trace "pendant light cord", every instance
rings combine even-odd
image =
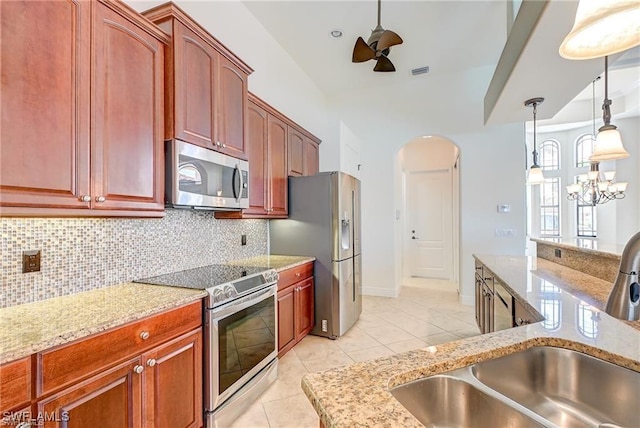
[[[377,25],[380,26],[381,24],[381,0],[378,0],[378,18]]]
[[[537,154],[538,156],[537,150],[536,129],[537,104],[535,101],[533,104],[533,154],[532,152],[533,158],[533,164],[532,166],[536,167],[538,166],[537,159]]]
[[[604,126],[610,126],[611,117],[610,106],[612,103],[608,96],[608,56],[605,56],[605,70],[604,74],[605,80],[604,86],[605,93],[605,97],[602,108],[603,112],[603,116]]]

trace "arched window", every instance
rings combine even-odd
[[[558,170],[560,167],[560,150],[559,143],[554,140],[546,140],[541,144],[540,149],[540,165],[543,170]]]
[[[590,134],[586,134],[581,136],[576,140],[575,147],[576,153],[576,167],[585,167],[590,165],[589,159],[592,154],[595,142],[594,136]]]

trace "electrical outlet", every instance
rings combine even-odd
[[[41,250],[32,250],[30,251],[23,251],[22,256],[22,273],[36,272],[40,272],[41,258]]]
[[[513,238],[514,236],[514,229],[502,229],[498,228],[500,229],[495,229],[494,236],[497,238]]]
[[[557,248],[554,251],[554,253],[555,257],[560,258],[562,257],[561,249]]]
[[[243,245],[243,246],[247,244],[247,239],[246,234],[242,234],[241,237],[241,245]]]

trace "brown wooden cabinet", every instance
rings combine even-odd
[[[288,175],[293,176],[304,176],[315,175],[319,170],[319,145],[320,141],[306,132],[301,131],[297,126],[290,124],[288,127],[288,142],[289,144],[288,159],[289,164]]]
[[[164,45],[169,38],[122,2],[102,0],[92,2],[45,2],[13,1],[0,3],[3,70],[1,108],[3,112],[1,125],[0,200],[3,215],[163,216],[162,113]]]
[[[278,282],[278,357],[282,357],[314,328],[314,292],[313,261],[303,265],[286,270],[280,273],[280,278]]]
[[[167,3],[142,13],[172,37],[166,56],[165,113],[165,139],[175,138],[204,147],[220,151],[235,157],[246,159],[246,132],[248,76],[253,70],[173,3]]]
[[[182,427],[197,428],[203,426],[202,313],[202,302],[198,301],[57,347],[40,352],[34,356],[3,365],[0,369],[2,392],[1,407],[16,421],[19,409],[32,416],[44,415],[44,427],[83,428],[87,426],[105,428],[140,427]],[[29,375],[33,358],[36,373],[32,381]],[[35,393],[31,392],[31,384],[35,385]]]

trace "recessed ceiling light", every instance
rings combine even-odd
[[[340,30],[334,30],[330,32],[330,36],[334,38],[339,38],[343,36],[343,32]]]

